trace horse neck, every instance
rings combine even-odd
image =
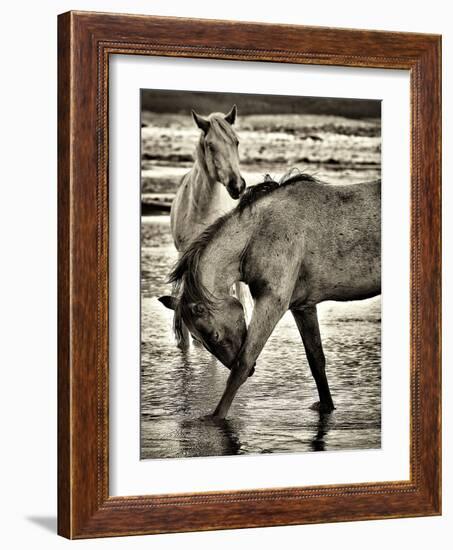
[[[225,224],[213,238],[206,248],[200,260],[199,269],[200,278],[203,285],[211,294],[221,299],[228,296],[232,285],[241,280],[242,276],[241,270],[241,266],[243,255],[250,241],[253,229],[253,223],[247,214],[243,213],[240,217],[234,214],[227,220]]]
[[[213,199],[218,193],[218,186],[222,185],[210,176],[206,163],[201,138],[197,145],[195,155],[195,161],[192,168],[193,178],[191,188],[192,203],[200,213],[201,212],[209,207]]]

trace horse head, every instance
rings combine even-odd
[[[179,299],[172,296],[162,296],[158,300],[168,308],[175,311],[175,329],[177,333],[182,320],[186,325],[194,338],[201,342],[203,346],[230,370],[245,340],[247,330],[243,307],[241,303],[235,297],[230,296],[212,305],[199,302],[188,303],[183,296]]]
[[[227,115],[220,113],[213,113],[206,118],[203,117],[192,110],[192,115],[196,124],[202,131],[200,143],[207,171],[210,177],[224,185],[232,199],[238,199],[244,191],[246,186],[244,178],[241,175],[239,167],[239,156],[238,149],[239,141],[233,127],[236,119],[237,111],[235,104]]]

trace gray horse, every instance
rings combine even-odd
[[[325,371],[325,361],[319,329],[316,305],[326,300],[346,301],[364,299],[380,294],[381,284],[381,181],[342,186],[325,184],[308,175],[300,174],[278,183],[268,178],[263,183],[248,189],[235,209],[217,220],[190,245],[173,270],[170,279],[180,287],[179,298],[167,296],[159,298],[165,306],[175,310],[175,319],[185,323],[193,335],[230,370],[226,389],[212,416],[225,418],[237,391],[253,372],[258,357],[276,325],[288,309],[292,312],[301,335],[310,368],[317,386],[320,401],[312,407],[329,413],[334,407]],[[246,327],[242,305],[229,292],[230,285],[241,280],[249,285],[255,304],[250,325]]]

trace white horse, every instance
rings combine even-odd
[[[193,118],[201,133],[195,152],[195,159],[192,168],[183,178],[172,205],[170,217],[172,234],[177,251],[182,255],[192,241],[197,237],[213,222],[233,208],[246,187],[245,181],[239,170],[238,139],[233,127],[236,119],[237,109],[235,104],[228,114],[214,113],[205,118],[192,111]],[[186,347],[189,343],[187,330],[184,329],[176,335],[179,347]],[[238,283],[235,287],[236,294],[243,303],[245,300],[244,290]]]

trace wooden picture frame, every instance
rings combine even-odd
[[[80,538],[343,521],[436,515],[441,514],[441,318],[441,116],[441,38],[435,35],[217,21],[79,12],[60,14],[58,24],[59,69],[58,84],[58,212],[59,298],[58,325],[58,533],[69,538]],[[343,485],[127,497],[109,497],[109,440],[108,243],[108,114],[109,58],[110,54],[207,58],[410,70],[411,104],[411,215],[410,442],[410,480]]]

